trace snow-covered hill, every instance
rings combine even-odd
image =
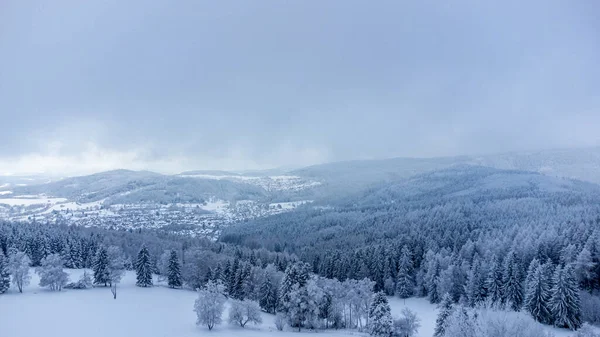
[[[310,201],[283,196],[277,193],[283,191],[289,194],[311,184],[296,177],[281,176],[271,177],[246,176],[242,179],[223,178],[218,175],[189,176],[183,175],[170,176],[141,171],[116,170],[87,176],[67,178],[47,183],[22,186],[5,185],[0,191],[0,218],[19,221],[55,222],[100,227],[134,229],[140,228],[163,229],[174,232],[216,238],[223,227],[233,222],[285,212]]]

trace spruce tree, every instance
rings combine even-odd
[[[277,288],[273,284],[270,277],[266,276],[259,289],[259,306],[267,312],[273,314],[275,313],[277,306]]]
[[[436,304],[441,301],[441,297],[439,293],[438,286],[440,271],[440,266],[438,261],[436,260],[430,273],[431,277],[427,284],[428,290],[428,295],[430,303]]]
[[[371,336],[389,336],[392,334],[393,322],[391,311],[387,298],[383,292],[379,292],[374,295],[368,310],[369,332]]]
[[[402,298],[407,298],[412,296],[414,291],[415,284],[413,278],[413,266],[412,255],[410,251],[407,246],[404,246],[402,250],[399,265],[399,269],[397,275],[396,291],[396,295]]]
[[[110,275],[108,267],[108,256],[106,248],[101,247],[96,255],[93,265],[94,283],[96,285],[102,285],[106,286],[110,281]]]
[[[142,287],[148,287],[153,285],[152,277],[152,271],[153,269],[151,264],[150,255],[148,250],[144,244],[139,252],[137,257],[136,266],[136,285]]]
[[[7,291],[10,285],[10,275],[8,269],[8,259],[3,253],[1,247],[0,249],[0,294],[1,294]]]
[[[503,280],[503,295],[504,303],[510,303],[511,309],[518,312],[521,308],[523,303],[523,290],[519,265],[515,253],[510,251],[504,261]]]
[[[478,261],[474,261],[473,265],[467,274],[467,281],[465,286],[466,302],[467,306],[474,307],[479,301],[479,285],[478,281],[479,265]]]
[[[554,320],[554,325],[559,327],[568,328],[572,330],[578,329],[582,324],[578,283],[573,266],[570,264],[562,268],[557,266],[554,276],[554,286],[552,290],[552,296],[550,304]]]
[[[452,297],[447,292],[443,297],[442,302],[441,300],[438,316],[436,320],[436,325],[434,333],[434,337],[440,337],[444,336],[445,332],[445,327],[448,317],[452,314],[453,310],[453,302]]]
[[[494,303],[500,303],[502,300],[502,268],[496,257],[493,257],[486,283],[488,294],[488,298]]]
[[[526,284],[526,293],[524,305],[525,309],[531,314],[533,318],[539,322],[548,324],[551,323],[550,298],[550,289],[548,286],[544,273],[544,267],[540,265],[538,260],[534,259],[531,263],[528,272]]]
[[[172,288],[178,287],[182,286],[181,274],[179,262],[176,250],[171,250],[170,255],[167,274],[168,280],[168,286]]]
[[[309,277],[310,266],[306,264],[301,262],[297,262],[292,264],[287,267],[283,278],[280,285],[279,294],[279,304],[282,310],[285,310],[285,304],[290,301],[289,295],[295,285],[299,288],[304,287],[308,281]]]

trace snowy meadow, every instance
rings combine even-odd
[[[198,295],[190,290],[168,288],[164,282],[148,288],[136,287],[135,272],[126,272],[119,287],[118,299],[114,300],[108,287],[98,287],[84,290],[66,289],[59,292],[38,287],[39,277],[32,272],[31,284],[25,287],[20,294],[17,289],[12,288],[0,298],[0,325],[3,331],[2,336],[19,337],[44,336],[78,337],[84,335],[88,337],[126,337],[133,336],[160,337],[227,336],[297,336],[301,334],[316,334],[324,336],[369,336],[356,330],[304,330],[299,333],[294,329],[287,328],[283,331],[278,331],[275,326],[275,315],[262,312],[262,323],[258,325],[248,324],[245,328],[227,323],[228,302],[223,316],[223,323],[217,326],[210,332],[206,326],[195,325],[196,315],[192,308]],[[433,336],[438,309],[424,298],[413,298],[407,299],[389,298],[392,315],[399,315],[404,308],[410,308],[421,320],[417,337],[429,337]],[[574,336],[574,332],[546,327],[558,337]],[[71,280],[78,280],[85,270],[67,270]]]

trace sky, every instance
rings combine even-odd
[[[305,1],[259,0],[255,1],[39,0],[0,0],[0,174],[50,173],[57,174],[88,173],[118,168],[143,169],[171,173],[194,169],[242,170],[302,166],[340,160],[399,157],[428,157],[558,148],[600,146],[600,3],[594,0],[496,1],[365,1],[345,0]]]

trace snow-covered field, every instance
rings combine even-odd
[[[11,206],[17,206],[42,205],[46,204],[53,205],[57,203],[65,202],[68,200],[64,198],[51,198],[43,196],[18,196],[20,197],[8,198],[0,198],[0,204],[3,204]]]
[[[196,314],[192,311],[196,295],[193,291],[156,286],[152,288],[140,288],[135,286],[135,273],[127,272],[118,290],[118,298],[114,300],[109,288],[98,288],[86,290],[64,290],[60,292],[52,292],[38,287],[37,275],[33,275],[31,285],[25,288],[23,295],[12,287],[6,294],[0,295],[0,325],[4,336],[11,337],[57,336],[64,337],[128,337],[133,336],[156,337],[186,337],[214,335],[221,336],[245,336],[249,337],[268,336],[299,336],[296,331],[287,330],[282,332],[275,330],[274,316],[263,312],[263,321],[261,325],[242,328],[225,323],[227,312],[224,313],[224,323],[209,331],[205,326],[195,326]],[[405,301],[397,298],[389,298],[393,315],[399,315],[403,308],[407,307],[414,311],[422,321],[418,337],[429,337],[433,335],[437,309],[422,298],[412,298]],[[316,332],[323,336],[366,336],[366,334],[348,330],[327,330]],[[571,332],[547,327],[558,337],[572,336]],[[77,280],[84,270],[68,270],[72,280]],[[305,331],[301,334],[314,334],[314,331]]]

